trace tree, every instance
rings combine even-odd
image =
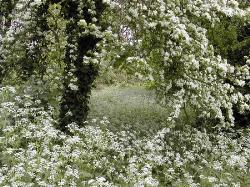
[[[250,54],[250,42],[249,38],[250,34],[250,25],[243,20],[239,19],[240,18],[222,17],[220,23],[215,24],[214,28],[208,27],[208,36],[209,40],[212,44],[215,50],[215,53],[220,54],[224,58],[228,60],[228,63],[236,68],[241,69],[241,71],[246,71],[243,69],[248,68],[247,64],[247,58]],[[249,110],[243,113],[239,104],[234,103],[233,108],[233,115],[235,119],[235,125],[238,127],[246,127],[250,125],[250,115]],[[237,80],[237,76],[230,77],[224,81],[234,86],[235,89],[244,95],[250,94],[249,84],[250,84],[249,79],[245,73],[245,80]]]
[[[88,100],[93,82],[98,73],[97,57],[99,56],[96,52],[98,45],[106,56],[102,57],[102,61],[112,61],[116,64],[121,64],[139,76],[154,83],[158,96],[159,102],[172,108],[172,112],[169,117],[169,121],[174,121],[180,116],[180,111],[188,106],[199,116],[217,118],[223,127],[234,125],[234,106],[238,106],[240,114],[249,111],[250,94],[246,91],[249,87],[249,57],[245,43],[248,39],[241,42],[234,40],[234,31],[237,26],[231,27],[223,25],[232,22],[229,20],[239,20],[244,26],[249,20],[249,7],[240,5],[236,0],[227,1],[223,0],[208,1],[204,0],[157,0],[107,1],[112,9],[107,13],[102,13],[106,5],[100,0],[64,0],[6,1],[2,0],[1,29],[2,36],[1,49],[1,65],[3,74],[16,80],[27,81],[34,77],[48,83],[51,66],[56,66],[58,71],[53,71],[52,81],[55,79],[55,73],[60,74],[57,83],[62,86],[60,109],[60,128],[65,131],[67,125],[74,122],[81,124],[87,118]],[[101,21],[103,14],[111,28],[104,32],[105,28]],[[228,37],[220,36],[220,32],[212,33],[222,28],[222,33]],[[232,50],[228,42],[236,47],[233,53],[229,54]],[[236,57],[245,46],[244,55]],[[125,37],[121,34],[125,29],[127,34]],[[111,36],[110,40],[103,37]],[[231,28],[232,32],[225,31]],[[235,64],[236,61],[242,62]]]
[[[216,26],[223,27],[223,19],[231,20],[238,19],[245,25],[249,20],[249,8],[242,6],[235,0],[225,1],[219,0],[213,1],[197,0],[193,1],[189,0],[175,0],[167,1],[163,0],[149,1],[143,1],[136,0],[132,1],[125,1],[124,5],[125,17],[123,21],[131,30],[133,34],[133,42],[127,45],[122,45],[120,55],[114,55],[118,62],[126,60],[126,64],[132,69],[136,70],[138,75],[146,80],[152,81],[158,94],[159,102],[173,109],[168,120],[173,121],[179,117],[181,109],[186,109],[188,105],[198,116],[203,117],[218,119],[221,127],[226,127],[233,126],[235,121],[234,112],[234,106],[238,106],[240,113],[247,113],[250,109],[250,94],[241,89],[244,85],[249,90],[249,55],[246,48],[246,53],[236,60],[241,60],[237,64],[231,63],[232,59],[238,54],[227,56],[222,54],[228,50],[217,50],[216,44],[215,40],[212,40],[209,33],[212,29],[216,31],[215,36],[220,37]],[[227,40],[222,46],[227,47],[231,41]],[[224,32],[228,37],[232,37],[230,32]],[[119,10],[121,8],[119,3],[115,5]],[[124,50],[125,46],[128,50]]]
[[[88,62],[87,58],[92,56],[95,49],[96,45],[101,39],[100,29],[96,26],[100,23],[100,18],[104,9],[104,5],[101,0],[96,0],[94,1],[87,1],[83,2],[77,1],[66,1],[62,5],[64,13],[65,19],[69,21],[66,26],[67,43],[66,47],[65,60],[64,58],[65,63],[64,84],[64,89],[60,113],[60,125],[63,131],[67,125],[75,121],[78,124],[82,124],[83,121],[86,120],[88,111],[88,102],[91,90],[92,84],[96,77],[98,73],[98,69],[97,65],[92,62]]]
[[[61,0],[9,1],[0,1],[2,14],[1,21],[8,20],[8,25],[4,22],[1,27],[1,34],[3,39],[1,45],[3,50],[1,64],[3,75],[6,77],[14,76],[18,81],[21,74],[21,81],[27,81],[32,75],[43,81],[53,63],[60,67],[64,72],[62,76],[63,90],[60,108],[60,122],[59,128],[64,131],[67,131],[66,125],[74,122],[81,126],[86,119],[88,110],[88,101],[92,86],[92,84],[98,73],[98,66],[95,58],[96,44],[100,41],[103,36],[104,26],[101,21],[102,12],[104,11],[105,5],[101,0],[79,0],[75,1],[67,0]]]

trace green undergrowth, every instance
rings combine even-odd
[[[184,116],[174,125],[167,121],[169,111],[157,104],[154,100],[154,93],[139,87],[128,87],[124,88],[114,87],[106,87],[100,90],[94,90],[91,100],[89,121],[81,129],[74,123],[68,125],[71,134],[66,134],[55,128],[59,123],[54,116],[54,107],[43,108],[38,100],[34,100],[32,96],[27,94],[21,97],[14,87],[2,87],[0,93],[0,186],[18,186],[22,187],[35,186],[80,186],[134,187],[215,187],[248,187],[250,183],[250,130],[244,133],[238,132],[240,136],[235,139],[235,132],[230,132],[219,131],[212,133],[203,128],[193,128]],[[191,109],[186,109],[187,114],[193,113]]]

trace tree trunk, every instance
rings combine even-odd
[[[98,74],[98,68],[96,64],[88,63],[83,62],[83,56],[88,56],[88,51],[94,52],[96,45],[100,40],[100,38],[97,38],[93,35],[91,33],[87,35],[81,36],[79,34],[82,28],[78,24],[79,20],[84,18],[84,20],[88,23],[92,22],[92,18],[88,11],[86,7],[83,10],[83,18],[79,18],[77,10],[78,4],[77,2],[68,1],[64,6],[66,9],[64,15],[69,21],[66,28],[67,39],[67,43],[65,57],[64,83],[63,81],[64,90],[60,107],[60,120],[59,127],[63,132],[68,132],[67,125],[74,122],[79,125],[82,126],[87,117],[89,109],[88,104],[92,86],[94,81]],[[96,7],[98,14],[96,17],[98,20],[104,7],[101,0],[95,0]],[[72,79],[76,79],[72,82]]]

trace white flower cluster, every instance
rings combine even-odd
[[[239,185],[246,186],[250,172],[249,166],[250,162],[250,132],[216,133],[212,134],[189,127],[180,131],[173,128],[163,128],[151,137],[137,137],[136,132],[130,131],[112,132],[102,127],[108,122],[106,116],[102,121],[94,120],[86,123],[86,128],[80,128],[75,124],[70,124],[69,127],[72,135],[66,135],[55,129],[56,121],[52,118],[53,110],[47,111],[37,106],[28,95],[21,100],[17,95],[7,98],[2,95],[14,93],[12,87],[1,88],[0,95],[1,100],[0,113],[0,148],[1,152],[0,163],[0,186],[115,186],[205,186],[229,186],[240,181]],[[242,136],[237,139],[233,138],[237,133]],[[30,102],[30,105],[26,107],[22,104]]]
[[[204,116],[219,118],[221,122],[222,126],[227,126],[234,125],[234,119],[232,109],[233,105],[232,100],[244,111],[249,110],[250,106],[247,95],[241,94],[235,86],[245,86],[249,79],[249,65],[236,68],[220,56],[215,54],[214,49],[208,38],[207,27],[213,28],[215,23],[219,23],[221,18],[230,17],[236,17],[246,22],[249,21],[249,17],[250,13],[249,9],[240,9],[236,0],[227,1],[215,0],[211,1],[203,0],[197,0],[179,1],[171,0],[169,1],[159,0],[152,1],[129,1],[126,8],[125,2],[123,11],[127,11],[123,22],[133,33],[134,40],[132,45],[128,45],[123,41],[120,47],[120,51],[116,50],[116,59],[122,56],[128,56],[126,64],[130,70],[134,68],[138,76],[142,77],[146,80],[154,81],[162,104],[167,105],[173,108],[173,112],[169,119],[174,120],[179,117],[180,111],[187,104]],[[234,84],[230,84],[226,83],[225,79],[234,80]]]

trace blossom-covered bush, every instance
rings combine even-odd
[[[1,37],[0,46],[1,51],[0,64],[0,83],[6,84],[15,82],[19,85],[35,76],[37,81],[49,82],[52,80],[58,84],[57,94],[61,96],[60,103],[60,127],[62,131],[67,131],[66,127],[68,123],[75,122],[82,126],[84,120],[86,120],[88,112],[88,101],[92,87],[92,84],[98,74],[98,60],[97,44],[104,37],[105,25],[102,21],[102,13],[107,5],[101,0],[80,0],[76,1],[60,0],[22,0],[8,1],[0,0],[1,11],[0,22],[0,33]],[[45,80],[49,75],[51,78]]]
[[[106,126],[111,125],[107,119],[88,121],[83,129],[75,124],[69,124],[71,135],[58,131],[55,127],[57,122],[53,117],[53,108],[46,110],[39,106],[39,101],[35,100],[29,95],[18,96],[15,89],[9,86],[1,88],[0,93],[1,104],[0,109],[0,186],[7,186],[232,186],[249,186],[250,166],[250,131],[242,132],[238,131],[240,138],[235,139],[235,133],[227,133],[219,132],[211,134],[203,130],[199,131],[190,127],[181,131],[173,128],[163,128],[151,137],[138,137],[136,132],[124,131],[114,133],[108,130]]]
[[[153,82],[159,97],[159,101],[164,105],[172,107],[173,111],[169,118],[172,121],[178,118],[182,108],[190,107],[201,117],[213,118],[218,119],[223,127],[234,126],[233,106],[238,106],[240,114],[250,111],[249,102],[249,93],[247,93],[240,88],[249,89],[249,53],[245,54],[244,61],[236,64],[232,64],[229,59],[213,46],[216,42],[211,40],[211,30],[226,19],[237,20],[245,25],[249,23],[250,19],[250,11],[249,6],[241,6],[236,0],[215,0],[211,1],[201,0],[172,0],[140,1],[134,0],[112,3],[111,1],[112,8],[124,17],[116,17],[123,29],[113,27],[121,33],[126,28],[125,35],[121,34],[121,47],[114,53],[115,63],[126,67],[144,80],[148,80]],[[221,37],[219,31],[214,29],[214,37]],[[120,63],[126,61],[126,64]],[[229,20],[226,24],[230,24]]]

